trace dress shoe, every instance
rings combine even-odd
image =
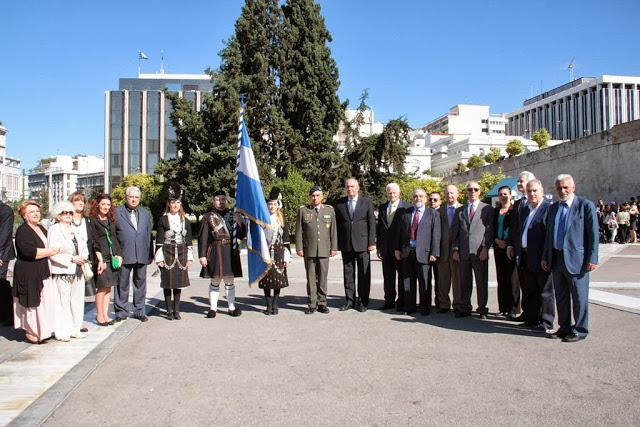
[[[71,338],[82,339],[86,338],[87,336],[88,335],[81,333],[77,333],[79,334],[73,334],[72,333]]]
[[[512,318],[513,321],[518,322],[525,322],[526,320],[526,318],[524,314],[520,314],[519,316],[515,317]]]
[[[479,319],[481,320],[485,320],[489,318],[488,317],[486,313],[482,313],[479,315]]]
[[[172,312],[167,312],[166,318],[171,321],[174,320],[174,313]]]
[[[367,311],[367,307],[360,303],[359,305],[358,303],[357,310],[359,312],[365,312]]]
[[[119,322],[123,321],[127,319],[126,317],[116,317],[115,320],[115,322]]]
[[[560,330],[559,330],[555,332],[551,332],[549,335],[549,338],[554,339],[562,339],[569,335],[568,333],[560,332]]]
[[[346,304],[341,307],[340,307],[339,311],[346,311],[353,308],[354,307],[350,304]]]
[[[418,311],[415,309],[408,309],[410,310],[406,310],[403,312],[407,315],[410,315],[415,313]]]
[[[232,317],[239,317],[242,313],[241,309],[237,308],[233,309],[235,310],[230,310],[229,313]]]
[[[562,342],[571,343],[580,341],[585,339],[585,337],[577,334],[571,334],[562,338]]]
[[[451,310],[442,308],[437,310],[437,314],[442,314],[449,313],[449,311]]]
[[[393,304],[386,303],[378,309],[382,311],[394,308],[396,306]]]
[[[420,309],[420,315],[422,316],[426,316],[430,315],[430,310],[426,309],[422,309],[421,311]]]
[[[460,311],[455,314],[456,319],[457,318],[462,318],[467,317],[471,315],[471,313],[469,313]]]
[[[316,310],[315,308],[308,308],[305,310],[305,314],[314,314]]]
[[[80,332],[84,333],[88,332],[88,328],[84,327],[80,329]]]
[[[110,326],[110,323],[108,322],[99,322],[96,317],[96,323],[100,326],[107,327],[105,326]]]
[[[181,320],[181,316],[179,312],[174,312],[174,319],[177,320]]]
[[[217,314],[217,312],[213,310],[209,310],[206,316],[208,318],[215,318]]]
[[[149,320],[147,316],[145,315],[135,315],[134,318],[142,322],[147,322]]]
[[[326,314],[327,314],[331,311],[325,306],[319,306],[317,310],[319,313]]]
[[[541,324],[534,328],[533,327],[533,332],[540,333],[553,334],[553,329],[547,327]]]

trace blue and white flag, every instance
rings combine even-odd
[[[272,227],[270,223],[270,215],[264,195],[257,168],[254,155],[244,121],[244,110],[241,106],[238,133],[238,145],[236,179],[236,210],[244,215],[247,219],[248,241],[248,260],[249,286],[253,287],[259,280],[265,276],[272,263],[268,246],[263,227]]]
[[[147,60],[148,58],[147,54],[146,56],[142,51],[139,51],[139,59],[143,59]]]

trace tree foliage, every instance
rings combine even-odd
[[[501,156],[501,152],[499,148],[497,147],[492,147],[489,149],[489,153],[488,153],[484,156],[484,160],[489,164],[497,162],[498,160]]]
[[[309,195],[309,191],[314,184],[304,178],[300,172],[294,169],[290,169],[287,178],[279,178],[273,181],[272,186],[264,189],[268,194],[273,186],[281,189],[283,207],[282,210],[291,234],[295,234],[295,230],[298,210],[303,205],[308,205],[310,201]],[[326,199],[327,193],[324,194]]]
[[[453,172],[453,174],[456,174],[464,172],[467,170],[467,166],[464,163],[460,162],[454,167]]]
[[[540,149],[545,148],[548,146],[548,142],[551,138],[550,134],[546,128],[540,128],[533,133],[531,137],[532,140],[537,143],[537,144]]]
[[[468,159],[467,163],[467,168],[472,169],[478,168],[484,166],[485,162],[483,158],[476,154],[474,154]]]
[[[511,156],[516,156],[523,153],[525,150],[524,144],[518,139],[513,139],[508,142],[505,150],[508,155]]]

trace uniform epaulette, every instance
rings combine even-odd
[[[326,208],[331,208],[332,210],[334,209],[332,205],[323,205],[325,204],[321,205]]]

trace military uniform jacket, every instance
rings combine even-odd
[[[334,208],[328,205],[320,204],[318,212],[310,206],[301,206],[299,210],[296,226],[296,250],[304,250],[304,257],[329,257],[331,251],[337,251],[338,244],[337,229]]]

